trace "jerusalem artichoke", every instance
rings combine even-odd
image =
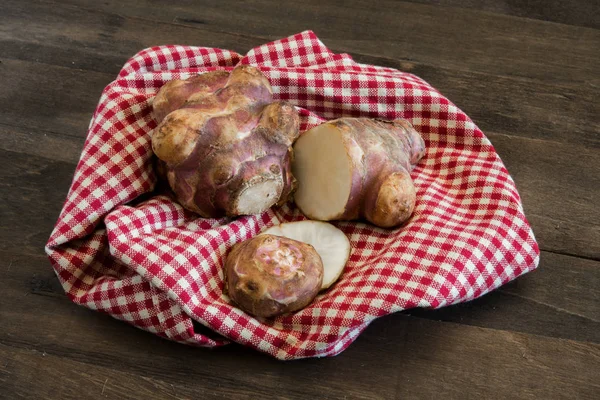
[[[399,225],[410,217],[415,207],[416,193],[410,174],[413,167],[425,154],[425,147],[423,139],[406,120],[386,121],[362,118],[342,118],[324,123],[302,134],[293,146],[295,159],[292,166],[292,172],[298,180],[299,186],[294,198],[297,205],[306,216],[312,219],[327,221],[332,220],[351,220],[363,218],[380,227],[389,228]]]
[[[228,295],[240,308],[257,317],[273,317],[281,314],[293,312],[305,307],[313,300],[320,290],[323,278],[323,265],[320,257],[313,247],[307,244],[288,238],[265,234],[234,245],[227,257],[225,264],[225,278]]]
[[[327,289],[336,282],[342,273],[350,255],[351,249],[350,241],[342,231],[331,224],[319,221],[306,220],[279,224],[266,230],[261,234],[270,234],[290,238],[313,246],[321,258],[324,270],[324,275],[321,289]]]
[[[159,124],[153,133],[152,142],[153,151],[161,161],[161,169],[181,205],[205,217],[233,216],[260,213],[274,205],[286,202],[295,189],[296,182],[291,172],[292,144],[299,134],[299,117],[294,107],[284,102],[273,102],[271,86],[266,78],[257,68],[247,65],[240,65],[230,73],[223,71],[214,71],[185,80],[175,80],[164,85],[154,99],[153,108],[154,115]]]

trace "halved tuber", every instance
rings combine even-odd
[[[350,255],[351,247],[350,242],[344,233],[334,226],[328,223],[319,221],[306,220],[295,222],[285,223],[271,227],[263,232],[263,234],[270,234],[289,238],[312,245],[320,256],[323,264],[324,271],[324,275],[321,289],[327,289],[337,281],[342,273]]]
[[[380,227],[389,228],[399,225],[411,216],[415,207],[416,191],[409,172],[425,153],[424,141],[417,131],[405,120],[386,121],[362,118],[341,118],[320,125],[302,134],[294,145],[294,159],[292,171],[299,185],[294,197],[295,203],[308,218],[325,221],[334,220],[352,220],[363,218]]]
[[[154,115],[159,124],[152,134],[152,149],[161,162],[161,168],[180,205],[205,217],[235,216],[261,213],[272,206],[286,202],[295,189],[296,182],[291,172],[292,144],[299,134],[299,118],[294,106],[284,102],[273,102],[271,86],[266,78],[257,68],[247,65],[240,65],[231,72],[221,71],[210,72],[185,80],[170,81],[162,87],[153,102]]]
[[[320,290],[323,278],[323,266],[320,256],[311,245],[287,238],[271,235],[259,235],[251,239],[234,245],[226,260],[225,267],[225,277],[228,294],[232,301],[245,311],[257,317],[271,317],[300,310],[312,302]]]

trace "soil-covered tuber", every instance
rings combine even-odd
[[[292,144],[299,134],[299,117],[294,107],[284,102],[273,102],[271,86],[266,78],[257,68],[241,64],[231,72],[221,71],[210,72],[184,80],[170,81],[162,87],[153,102],[153,113],[159,124],[153,133],[152,142],[153,151],[160,160],[160,168],[181,205],[205,217],[235,216],[260,213],[274,205],[286,202],[295,189],[296,182],[291,172]]]
[[[228,295],[241,309],[257,317],[271,317],[300,310],[312,302],[320,290],[323,278],[323,265],[320,257],[312,246],[292,239],[267,234],[257,236],[249,240],[234,245],[227,257],[225,265],[225,278]]]
[[[388,228],[396,226],[407,220],[413,214],[416,198],[416,191],[409,172],[425,153],[425,144],[418,132],[405,120],[386,121],[362,118],[341,118],[320,125],[302,134],[294,145],[295,160],[292,167],[293,174],[298,179],[299,187],[294,197],[296,204],[307,217],[317,220],[351,220],[363,218],[380,227]]]

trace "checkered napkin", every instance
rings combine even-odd
[[[45,249],[66,293],[75,303],[97,310],[168,339],[192,345],[215,347],[234,341],[283,359],[336,355],[348,347],[375,318],[414,307],[436,308],[474,299],[537,267],[540,252],[524,214],[516,186],[487,138],[464,113],[421,78],[397,70],[355,63],[347,54],[333,54],[310,30],[254,49],[244,56],[228,50],[186,46],[160,46],[142,50],[127,62],[115,81],[105,87],[91,122],[88,134],[64,207]],[[152,166],[151,135],[157,124],[150,111],[153,98],[165,82],[215,70],[230,70],[237,64],[255,64],[271,80],[275,99],[287,100],[299,108],[302,131],[327,120],[344,116],[408,119],[424,137],[428,151],[412,173],[417,190],[417,205],[411,222],[396,230],[385,230],[360,222],[335,222],[353,244],[350,259],[339,282],[298,313],[269,320],[256,319],[235,307],[223,292],[223,264],[228,251],[235,243],[245,240],[278,223],[305,219],[292,204],[257,215],[230,219],[203,219],[183,209],[168,194],[154,191],[157,179]]]

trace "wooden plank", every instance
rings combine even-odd
[[[220,386],[210,386],[203,382],[194,382],[192,378],[203,378],[198,372],[183,384],[167,376],[151,378],[135,372],[127,372],[111,367],[101,367],[88,362],[73,361],[66,357],[50,354],[43,350],[27,349],[16,349],[0,344],[0,391],[6,398],[43,399],[140,399],[172,399],[211,398],[227,399],[228,391],[235,396],[230,398],[250,398],[239,389],[235,390]]]
[[[501,288],[501,292],[515,296],[519,298],[533,301],[539,304],[551,307],[558,311],[570,313],[596,323],[600,323],[600,274],[597,270],[600,266],[598,261],[587,260],[545,252],[541,256],[541,268],[534,272]],[[594,329],[595,341],[600,341],[600,329]]]
[[[533,0],[523,1],[501,0],[403,0],[411,2],[447,7],[466,8],[501,14],[554,22],[571,25],[588,27],[597,29],[600,28],[600,3],[595,0],[579,0],[575,1],[547,0]]]
[[[600,55],[596,50],[600,44],[600,32],[592,29],[518,18],[474,10],[442,7],[389,0],[378,1],[376,5],[368,0],[348,2],[311,0],[290,3],[283,7],[270,0],[256,0],[241,2],[230,0],[217,2],[191,3],[184,0],[173,0],[170,7],[156,7],[152,0],[108,0],[100,3],[90,0],[60,0],[59,4],[68,4],[118,15],[193,26],[206,30],[276,39],[308,29],[314,30],[329,47],[336,50],[417,62],[453,69],[535,79],[563,84],[581,84],[592,88],[598,86],[597,66]]]
[[[455,399],[474,398],[479,395],[506,396],[512,398],[529,398],[546,395],[550,398],[592,398],[598,387],[593,381],[588,381],[590,373],[575,378],[573,371],[566,370],[564,374],[557,371],[550,375],[560,375],[556,382],[542,375],[546,368],[574,367],[583,371],[598,349],[593,348],[591,353],[588,345],[568,342],[554,355],[548,351],[548,343],[540,343],[520,337],[507,337],[504,342],[509,345],[508,351],[496,354],[509,354],[499,357],[492,357],[460,340],[457,346],[468,351],[463,359],[452,359],[447,353],[451,345],[437,345],[440,354],[433,355],[430,351],[417,355],[416,351],[424,349],[429,338],[420,339],[415,336],[421,327],[417,326],[406,330],[403,344],[395,343],[395,355],[403,355],[402,368],[386,365],[385,377],[393,390],[386,392],[367,381],[371,377],[364,362],[343,384],[346,388],[345,393],[330,389],[339,385],[340,375],[323,379],[319,374],[329,374],[343,362],[354,361],[343,355],[334,360],[310,360],[293,363],[276,363],[261,359],[261,365],[238,364],[230,370],[220,370],[221,377],[207,377],[203,370],[205,364],[187,365],[187,376],[162,374],[150,375],[133,370],[125,371],[119,366],[105,367],[36,349],[16,349],[0,344],[0,391],[18,398],[116,398],[120,399],[141,398],[157,399],[172,398],[207,398],[248,399],[266,395],[270,398],[301,399],[311,396],[333,399],[351,398],[364,399],[402,398],[425,394],[436,397],[443,392],[445,398]],[[492,380],[487,382],[477,364],[492,367]],[[357,381],[370,388],[366,391],[356,391]],[[243,376],[256,379],[255,385],[248,385]],[[508,362],[519,362],[519,368],[509,368]],[[203,361],[203,357],[190,357],[192,362]],[[503,378],[516,378],[507,386]],[[414,352],[406,347],[415,344],[419,346]],[[233,355],[230,366],[241,358]],[[481,332],[471,332],[470,340]],[[561,355],[568,356],[564,361],[557,359]],[[497,335],[493,335],[485,339],[495,339]],[[501,365],[493,365],[497,361],[502,361]]]
[[[73,165],[73,169],[79,160],[85,139],[85,133],[78,137],[60,134],[55,132],[44,131],[34,128],[30,129],[5,125],[0,124],[0,149],[37,156],[57,161],[62,161]],[[62,194],[66,196],[66,191]]]
[[[46,65],[38,63],[10,60],[4,59],[0,65],[0,80],[3,84],[0,94],[0,124],[4,125],[3,130],[13,126],[32,132],[40,130],[46,132],[52,132],[64,136],[86,137],[89,123],[103,89],[114,77],[108,74]]]
[[[156,29],[156,22],[117,16],[118,24],[104,14],[72,7],[35,3],[26,7],[19,2],[6,16],[0,16],[0,23],[6,25],[8,33],[0,34],[0,49],[6,57],[29,61],[6,60],[0,71],[0,79],[5,79],[22,100],[16,102],[10,91],[0,94],[0,105],[7,110],[0,122],[12,124],[26,124],[30,128],[59,130],[59,122],[66,122],[66,132],[80,135],[89,118],[83,111],[83,107],[88,107],[88,114],[92,113],[101,89],[112,80],[126,59],[142,48],[168,42],[189,43],[200,31],[191,27],[160,23],[162,29]],[[356,61],[392,67],[412,72],[428,81],[467,113],[483,129],[520,136],[532,137],[600,147],[600,119],[595,109],[595,91],[583,85],[560,86],[553,81],[542,83],[526,79],[455,70],[437,66],[355,54]],[[260,43],[263,39],[241,40],[235,35],[201,31],[207,45],[222,47],[233,47],[243,52]],[[98,37],[102,38],[116,28],[116,35],[133,39],[115,49],[112,40],[98,41]],[[37,66],[31,62],[60,65],[70,70],[57,69],[50,65]],[[53,113],[68,117],[66,121],[47,118]],[[91,74],[78,70],[107,71],[107,75]],[[78,110],[81,122],[72,121],[73,110]],[[34,19],[35,14],[42,14],[46,17],[39,21]],[[23,108],[31,117],[22,120]],[[44,96],[50,96],[56,100],[50,104]],[[30,99],[36,101],[29,106],[22,104]],[[23,74],[21,79],[10,79],[18,74]],[[38,87],[46,88],[41,94]],[[79,129],[75,133],[73,124]]]
[[[93,316],[104,323],[81,320],[55,306],[59,299],[28,296],[39,300],[37,304],[54,303],[55,313],[46,314],[46,306],[36,309],[39,321],[16,311],[8,316],[11,323],[0,328],[0,342],[9,348],[0,348],[0,377],[7,375],[11,378],[0,378],[0,392],[22,391],[26,397],[53,389],[43,378],[46,368],[56,371],[51,377],[64,385],[63,377],[69,377],[71,387],[92,386],[97,390],[100,383],[110,380],[115,391],[120,387],[148,390],[139,380],[140,375],[148,382],[158,381],[158,390],[173,384],[177,393],[196,398],[200,395],[253,398],[266,395],[293,398],[321,397],[325,394],[330,398],[381,399],[436,396],[442,393],[448,398],[498,397],[503,398],[593,398],[600,388],[596,379],[600,364],[600,345],[421,319],[397,314],[380,319],[373,323],[349,349],[335,358],[282,363],[235,345],[215,350],[195,349],[162,340],[124,326],[122,330],[112,329],[116,321],[102,321],[102,316]],[[6,330],[13,330],[14,322],[23,324],[29,328],[15,331],[7,338]],[[88,376],[71,372],[76,370],[87,372]]]
[[[461,399],[470,398],[595,398],[600,388],[595,382],[598,370],[598,346],[562,340],[548,339],[502,331],[496,331],[421,320],[411,320],[406,328],[394,326],[386,330],[386,337],[394,337],[381,348],[381,357],[402,360],[401,370],[398,374],[396,399],[400,399],[416,395],[420,398],[438,398],[442,392],[444,397]],[[563,375],[570,367],[575,374],[573,381]],[[566,386],[556,384],[562,381]],[[385,320],[379,321],[382,326]],[[416,390],[415,385],[421,386]]]
[[[600,175],[597,170],[600,163],[600,152],[596,149],[578,145],[562,144],[546,141],[489,133],[489,137],[516,183],[524,205],[525,212],[533,228],[541,248],[548,251],[586,257],[600,261],[600,211],[597,206],[597,200],[600,196]]]
[[[1,161],[0,182],[0,221],[0,250],[14,249],[25,254],[41,254],[62,207],[72,180],[74,169],[74,164],[24,154],[0,150]]]
[[[407,314],[424,318],[539,335],[600,343],[600,262],[545,252],[542,252],[539,269],[516,280],[487,295],[473,301],[437,310],[426,310],[422,309],[408,310]]]
[[[115,77],[127,59],[142,49],[158,45],[175,44],[217,47],[244,52],[265,42],[263,38],[241,36],[234,33],[215,32],[174,24],[170,21],[152,21],[128,17],[119,14],[103,12],[95,9],[87,9],[37,0],[25,2],[18,0],[5,0],[3,10],[0,14],[0,53],[4,59],[17,59],[97,72],[105,72]]]

